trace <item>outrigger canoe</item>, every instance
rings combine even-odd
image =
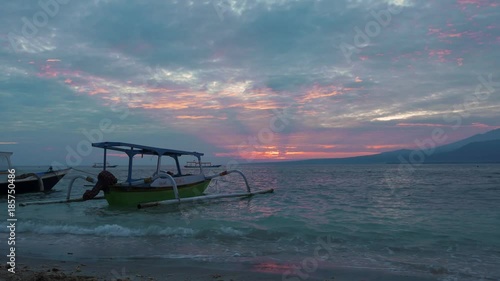
[[[210,176],[205,176],[201,159],[204,153],[177,150],[118,142],[101,142],[92,144],[93,147],[102,148],[104,152],[103,163],[107,163],[107,154],[109,150],[125,153],[128,157],[128,170],[127,177],[124,181],[120,181],[110,172],[106,170],[108,165],[104,164],[103,169],[98,176],[97,182],[92,190],[87,190],[81,198],[71,199],[70,196],[73,184],[78,177],[94,183],[95,179],[78,176],[71,179],[66,200],[38,202],[29,202],[19,204],[23,206],[37,204],[80,202],[93,199],[106,199],[110,206],[143,208],[166,204],[176,204],[188,202],[234,197],[247,197],[257,194],[272,193],[273,189],[269,189],[252,192],[245,175],[239,170],[224,171],[218,174]],[[205,195],[204,192],[213,178],[225,176],[231,173],[238,173],[243,177],[246,187],[246,192],[237,193],[215,194]],[[150,177],[135,177],[133,170],[134,157],[138,155],[151,155],[157,157],[156,169]],[[189,170],[189,173],[184,173],[181,168],[179,158],[183,156],[197,157],[199,165],[199,173],[195,174],[193,170]],[[174,160],[175,172],[162,170],[162,157],[169,157]],[[105,197],[97,196],[101,190]]]
[[[104,192],[104,196],[110,206],[139,206],[137,204],[168,200],[176,198],[176,190],[179,198],[201,196],[211,181],[206,177],[201,168],[199,174],[183,174],[179,162],[180,156],[193,156],[200,160],[204,153],[175,150],[127,143],[115,142],[103,142],[101,143],[93,143],[91,146],[104,149],[103,171],[107,170],[107,153],[109,150],[122,152],[128,156],[129,162],[127,179],[123,182],[100,187]],[[135,178],[133,174],[133,161],[135,155],[152,155],[157,157],[157,162],[156,169],[152,176],[144,178]],[[162,160],[165,156],[170,157],[175,161],[176,173],[162,170]]]
[[[187,168],[197,168],[201,165],[204,168],[218,168],[222,166],[219,164],[213,164],[210,162],[189,161],[188,161],[184,167]]]
[[[55,170],[51,167],[45,171],[40,171],[22,172],[13,168],[10,158],[13,153],[11,152],[0,152],[0,163],[2,163],[2,167],[0,167],[0,195],[29,193],[38,192],[49,192],[71,169],[71,168]],[[9,171],[12,171],[15,176],[14,182],[8,178]],[[10,193],[9,189],[9,185],[14,187],[14,192]]]

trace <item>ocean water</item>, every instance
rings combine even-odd
[[[163,206],[139,210],[109,207],[104,199],[70,204],[18,206],[16,235],[18,259],[25,255],[32,257],[74,259],[175,259],[181,261],[239,263],[255,264],[255,270],[281,272],[284,280],[305,280],[317,270],[338,267],[361,269],[371,268],[389,272],[401,272],[412,275],[433,277],[439,280],[500,280],[500,165],[423,165],[404,172],[396,165],[287,165],[268,164],[240,166],[254,190],[274,188],[276,193],[256,196],[249,199],[230,199],[176,206]],[[78,171],[72,171],[49,194],[34,194],[18,195],[17,202],[64,199],[70,179],[76,175],[97,174],[100,170],[81,166]],[[245,191],[243,182],[237,174],[212,182],[206,193]],[[78,180],[73,188],[73,197],[80,197],[90,187]],[[5,220],[0,223],[1,244],[6,245],[8,232]],[[119,178],[126,174],[124,167],[109,170]],[[137,173],[148,174],[150,170],[144,166]],[[6,200],[2,200],[0,208],[7,212]]]

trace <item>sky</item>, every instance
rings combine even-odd
[[[444,144],[500,127],[500,72],[500,2],[493,0],[454,0],[426,1],[404,0],[272,0],[148,1],[106,0],[79,1],[63,0],[20,0],[3,2],[0,20],[0,151],[14,151],[13,161],[20,165],[43,165],[56,161],[73,167],[100,161],[102,151],[89,147],[91,142],[116,141],[164,147],[205,153],[205,160],[221,163],[231,161],[242,163],[367,155],[405,148],[418,149],[419,143]],[[125,160],[113,154],[108,160],[113,163],[121,163]]]

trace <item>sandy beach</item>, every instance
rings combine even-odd
[[[83,281],[119,280],[140,281],[170,280],[193,281],[213,280],[218,281],[247,281],[262,280],[266,281],[283,280],[296,281],[300,280],[323,281],[418,281],[434,281],[438,279],[416,276],[411,276],[401,272],[390,273],[374,269],[338,268],[328,269],[320,268],[316,271],[309,274],[303,271],[301,275],[283,275],[284,270],[291,269],[290,265],[269,265],[201,263],[197,266],[191,262],[187,263],[175,261],[169,262],[155,262],[150,260],[128,261],[109,260],[105,261],[81,262],[62,260],[51,260],[30,258],[17,265],[15,274],[8,272],[5,265],[1,266],[0,280],[18,281],[18,280],[41,281],[50,280]]]
[[[119,280],[126,281],[185,280],[190,280],[194,281],[203,280],[216,280],[221,281],[238,280],[242,281],[249,280],[282,280],[279,275],[270,273],[248,272],[221,269],[217,270],[203,267],[172,266],[172,265],[151,264],[148,262],[123,262],[118,265],[113,261],[94,263],[83,263],[71,261],[43,260],[31,259],[26,264],[22,264],[17,269],[15,274],[8,272],[6,266],[2,266],[0,276],[0,280],[7,280],[11,281],[24,280],[43,281],[48,280],[83,281]]]

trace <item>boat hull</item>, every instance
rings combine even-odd
[[[14,181],[15,189],[15,194],[32,193],[37,192],[41,192],[39,182],[37,178],[33,176],[22,178],[20,174]],[[68,173],[71,169],[58,170],[60,171],[37,173],[37,174],[41,179],[43,183],[44,188],[43,192],[49,191]],[[0,194],[4,195],[8,194],[8,188],[9,182],[5,181],[0,181]]]
[[[138,204],[145,203],[154,202],[172,199],[175,199],[174,191],[172,187],[159,187],[155,188],[149,187],[125,186],[111,186],[105,193],[105,198],[110,206],[125,207],[137,207]],[[178,186],[179,197],[184,198],[198,196],[202,195],[206,188],[207,188],[211,180],[204,180],[199,182]]]
[[[204,165],[206,166],[202,166],[202,168],[218,168],[222,166],[220,165]],[[199,166],[185,165],[184,164],[184,168],[196,169],[200,167]]]

